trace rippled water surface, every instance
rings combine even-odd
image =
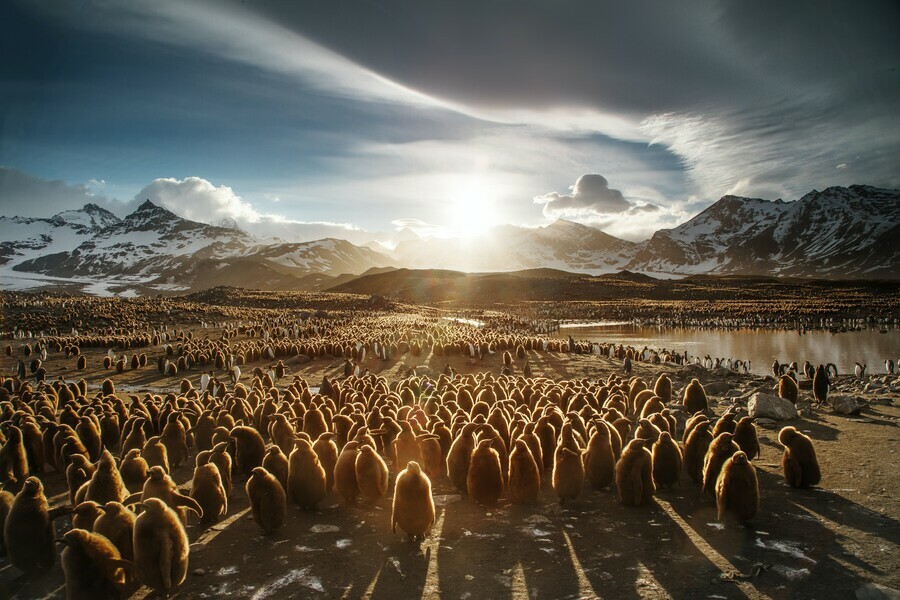
[[[620,343],[641,348],[645,346],[679,352],[687,351],[690,356],[706,356],[750,360],[752,372],[760,374],[770,373],[773,360],[784,362],[797,361],[801,367],[807,359],[813,364],[836,363],[840,374],[851,373],[857,361],[868,365],[867,374],[884,373],[884,360],[890,358],[897,362],[900,357],[900,330],[892,329],[885,334],[876,329],[838,333],[823,331],[812,331],[801,334],[795,331],[751,330],[710,330],[687,328],[652,327],[618,323],[611,323],[603,326],[563,327],[556,336],[565,338],[570,335],[577,340]]]

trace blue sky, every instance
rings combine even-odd
[[[677,225],[726,193],[793,200],[813,188],[860,183],[900,188],[900,95],[896,3],[806,2],[640,2],[629,3],[575,2],[460,2],[456,3],[354,2],[25,2],[13,0],[0,6],[0,53],[13,59],[0,62],[0,201],[4,214],[48,215],[91,198],[122,215],[146,196],[187,217],[212,222],[232,217],[247,229],[300,238],[342,234],[354,240],[391,233],[401,224],[434,225],[449,235],[502,223],[541,225],[563,216],[633,240],[649,236],[656,228]],[[584,185],[577,202],[550,202],[548,198],[576,196],[575,183],[585,174],[600,174],[626,204],[609,204],[602,187]],[[46,202],[35,203],[29,189],[46,190]]]

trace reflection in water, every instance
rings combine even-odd
[[[900,357],[900,330],[892,329],[885,334],[876,329],[839,333],[823,331],[811,331],[801,334],[796,331],[770,330],[765,329],[721,330],[643,326],[616,323],[601,327],[570,327],[562,329],[556,336],[565,338],[571,335],[575,340],[631,345],[641,350],[644,346],[676,352],[688,352],[692,362],[694,356],[730,359],[751,360],[751,372],[758,374],[769,374],[773,361],[786,362],[797,361],[801,368],[806,360],[814,365],[832,362],[836,364],[841,375],[852,373],[856,361],[867,365],[869,375],[884,372],[884,361],[889,358],[897,362]]]

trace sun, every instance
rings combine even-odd
[[[450,234],[454,237],[472,237],[482,233],[499,223],[499,215],[497,209],[497,194],[496,190],[489,180],[483,175],[463,176],[451,187],[447,204],[448,216],[446,223]]]

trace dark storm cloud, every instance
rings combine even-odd
[[[564,216],[573,216],[581,214],[611,214],[624,212],[632,206],[617,189],[610,189],[606,178],[598,174],[587,174],[580,177],[574,185],[570,195],[561,195],[556,192],[536,197],[533,202],[544,205],[543,212],[547,217]]]
[[[0,5],[0,49],[22,60],[0,62],[0,101],[9,101],[0,138],[0,162],[75,182],[128,170],[127,181],[137,189],[158,177],[199,177],[241,189],[247,202],[260,202],[259,180],[276,181],[271,187],[301,190],[302,207],[316,207],[315,220],[355,221],[357,197],[373,198],[380,216],[398,195],[409,199],[403,211],[383,218],[416,217],[435,222],[434,200],[420,195],[438,176],[479,174],[518,183],[505,196],[521,200],[551,189],[598,164],[630,201],[645,223],[686,219],[686,206],[702,208],[726,192],[793,199],[815,187],[860,183],[900,187],[900,81],[898,77],[900,4],[893,0],[800,2],[686,0],[496,2],[403,2],[399,0],[312,2],[217,0],[162,2],[147,0],[102,0],[89,3],[37,3],[15,0]],[[471,161],[473,142],[489,133],[499,140]],[[109,168],[110,174],[73,166],[86,156]],[[636,167],[627,174],[615,155]]]
[[[495,1],[416,3],[388,0],[381,2],[330,2],[326,3],[254,2],[251,10],[292,29],[389,78],[424,92],[468,103],[507,107],[590,106],[632,114],[689,109],[729,100],[750,100],[796,93],[799,86],[810,86],[825,94],[864,81],[884,80],[897,60],[898,42],[894,28],[900,17],[900,5],[892,1],[859,3],[852,0],[813,2],[738,2],[641,0],[634,2],[499,2]]]
[[[90,202],[118,213],[124,205],[119,202],[94,193],[89,186],[82,184],[70,185],[60,180],[47,180],[34,176],[15,168],[0,166],[0,211],[4,216],[49,217],[61,211],[82,207]]]

